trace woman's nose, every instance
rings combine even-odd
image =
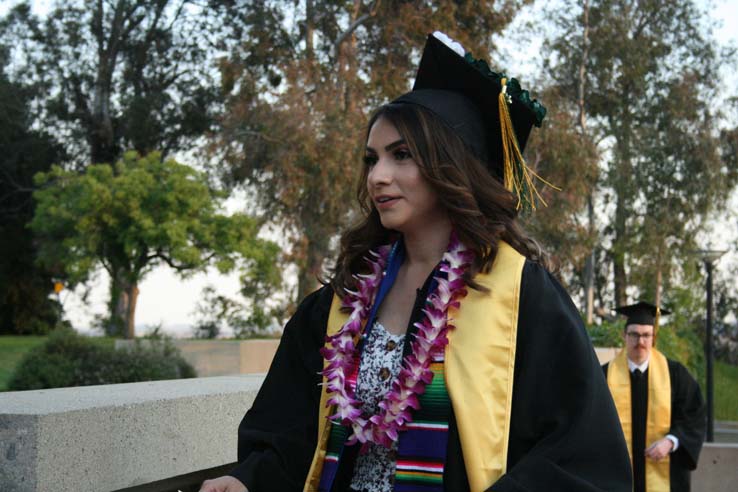
[[[382,184],[388,184],[391,180],[391,171],[390,166],[387,165],[386,159],[380,157],[377,161],[371,168],[368,175],[368,183],[374,186]]]

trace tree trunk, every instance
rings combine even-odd
[[[136,282],[126,285],[125,296],[126,306],[124,307],[125,311],[124,326],[126,327],[125,336],[128,339],[135,339],[135,313],[138,295],[139,295],[139,289]]]
[[[92,163],[113,163],[116,157],[113,126],[110,114],[110,101],[109,78],[102,69],[100,71],[95,89],[91,126],[88,130],[88,137]]]
[[[313,0],[306,0],[306,5],[305,10],[306,12],[305,27],[306,58],[311,64],[314,57],[314,15],[314,4]]]
[[[123,328],[123,333],[126,339],[135,339],[135,312],[137,300],[139,294],[139,290],[136,283],[125,282],[121,287],[118,298],[116,302],[116,310],[115,314],[116,318],[120,320],[121,327]]]
[[[318,288],[319,284],[318,279],[323,278],[323,266],[327,253],[327,244],[318,244],[318,242],[307,238],[305,249],[305,265],[300,271],[298,278],[298,295],[297,300],[300,301],[306,296]]]
[[[87,137],[90,148],[91,163],[108,163],[113,164],[117,156],[113,123],[111,115],[111,94],[112,80],[117,58],[117,50],[115,46],[119,41],[116,36],[120,34],[121,26],[117,24],[110,26],[110,33],[105,33],[104,21],[100,20],[96,27],[97,47],[97,66],[91,112],[87,130]],[[93,17],[96,19],[104,19],[104,15],[102,1],[96,7],[97,11]],[[123,17],[118,9],[123,5],[119,4],[115,9],[114,18],[120,22]]]
[[[121,277],[120,273],[115,271],[111,272],[110,283],[110,298],[108,302],[108,318],[105,323],[105,332],[107,336],[114,337],[120,336],[124,334],[122,317],[119,316],[119,311],[118,307],[120,298],[122,294]]]
[[[663,242],[659,242],[658,253],[657,251],[656,274],[655,299],[655,305],[660,308],[661,305],[662,278],[662,268],[663,246]]]
[[[587,131],[585,105],[586,79],[586,70],[589,53],[589,0],[584,0],[582,7],[583,38],[582,39],[582,57],[579,68],[578,100],[579,112],[579,120],[580,132],[583,139],[587,139],[588,135]],[[594,246],[587,258],[585,266],[585,292],[586,314],[587,324],[593,324],[594,298]],[[590,193],[587,201],[588,207],[589,233],[592,238],[595,230],[594,199],[593,193]]]
[[[619,117],[616,124],[615,179],[613,186],[616,196],[615,222],[614,227],[615,238],[612,246],[613,272],[616,305],[625,305],[627,301],[627,281],[625,265],[626,251],[629,246],[630,240],[627,229],[627,219],[631,212],[630,205],[634,198],[634,188],[631,182],[632,178],[632,153],[631,148],[632,120],[631,116],[626,109]],[[621,90],[621,97],[624,101],[634,93],[632,81],[626,81]]]
[[[585,267],[585,291],[586,313],[586,319],[588,325],[593,323],[594,304],[595,276],[594,270],[595,255],[594,247],[587,257]],[[588,198],[588,215],[590,236],[594,236],[595,222],[593,196],[591,192]]]
[[[615,218],[615,244],[613,244],[613,252],[612,256],[613,264],[613,275],[616,305],[621,306],[627,304],[627,294],[626,296],[627,281],[625,269],[625,245],[627,241],[626,230],[626,209],[624,193],[620,192],[617,194]]]
[[[122,336],[132,340],[135,336],[135,311],[139,290],[136,282],[130,283],[122,272],[119,272],[111,278],[109,310],[110,308],[108,323],[106,327],[106,334],[109,336]]]

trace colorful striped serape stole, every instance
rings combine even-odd
[[[398,446],[398,454],[394,488],[394,492],[443,492],[443,475],[448,439],[448,423],[450,416],[451,404],[445,384],[442,354],[430,366],[434,374],[433,379],[419,399],[420,409],[414,412],[413,419],[400,434]],[[331,427],[319,487],[319,491],[330,491],[339,467],[339,463],[349,431],[347,427],[331,423]]]
[[[406,426],[406,430],[400,433],[394,492],[443,492],[443,476],[448,440],[448,422],[450,418],[451,404],[445,383],[443,353],[436,357],[430,367],[434,374],[433,379],[419,399],[420,409],[414,412],[413,421]]]
[[[339,467],[339,462],[346,442],[350,433],[350,428],[329,420],[330,432],[327,444],[325,457],[318,490],[321,492],[330,492]],[[352,392],[355,392],[358,379],[358,373],[360,357],[358,351],[354,355],[354,369],[351,374],[347,377],[347,382]]]
[[[331,488],[337,472],[341,455],[344,448],[344,444],[349,435],[349,428],[342,425],[330,422],[330,434],[328,440],[324,462],[318,490],[322,492],[328,492]]]

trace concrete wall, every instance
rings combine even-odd
[[[738,444],[718,443],[705,443],[700,456],[698,467],[692,474],[692,492],[735,492],[738,488]]]
[[[142,485],[236,462],[237,425],[254,400],[264,375],[249,375],[45,390],[0,393],[0,492],[109,491]]]
[[[263,373],[267,372],[269,368],[279,343],[280,339],[255,339],[251,340],[173,340],[173,344],[182,352],[183,356],[195,369],[200,377]],[[115,348],[129,347],[136,342],[128,340],[116,340]],[[137,343],[150,343],[146,339]]]
[[[100,492],[124,489],[128,492],[196,492],[202,479],[222,475],[236,459],[237,427],[245,411],[250,407],[263,380],[263,375],[236,376],[19,392],[0,393],[0,492]],[[706,444],[692,482],[694,492],[735,492],[738,476],[738,444]]]
[[[238,341],[230,340],[174,340],[173,342],[181,351],[185,359],[194,366],[199,377],[242,374],[265,373],[269,368],[279,343],[279,339],[255,339]],[[611,361],[621,349],[615,347],[596,347],[595,351],[601,364]],[[129,346],[134,342],[127,340],[117,340],[116,348]]]
[[[601,365],[613,359],[619,353],[621,349],[617,347],[595,347],[595,352]]]

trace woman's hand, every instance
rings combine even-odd
[[[223,476],[210,480],[204,481],[199,492],[248,492],[248,490],[242,482],[231,476]]]

